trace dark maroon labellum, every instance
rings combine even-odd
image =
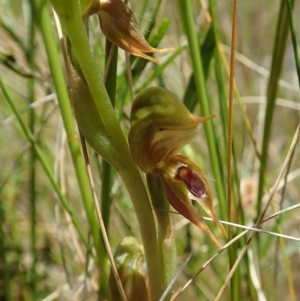
[[[199,198],[204,198],[208,195],[206,195],[206,190],[204,182],[201,180],[197,172],[195,172],[185,165],[182,165],[177,168],[176,173],[174,177],[174,180],[179,180],[185,183],[185,184],[187,188],[190,192],[192,194],[196,197]]]

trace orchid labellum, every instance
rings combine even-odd
[[[143,172],[157,175],[160,179],[163,186],[166,197],[169,202],[179,213],[205,232],[214,242],[217,246],[222,247],[203,220],[197,213],[192,204],[191,199],[196,200],[210,217],[214,220],[225,236],[227,236],[225,229],[219,221],[213,206],[213,199],[211,189],[208,181],[200,167],[189,159],[178,154],[182,147],[191,142],[195,137],[198,125],[213,118],[215,116],[199,117],[191,114],[175,95],[169,91],[165,89],[157,87],[153,87],[145,90],[136,97],[133,104],[131,114],[131,126],[129,134],[129,143],[133,158]]]

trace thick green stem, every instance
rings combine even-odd
[[[123,180],[130,195],[135,208],[140,227],[141,234],[146,256],[152,300],[154,301],[158,300],[161,294],[161,277],[156,273],[159,268],[159,260],[155,227],[154,220],[148,196],[145,187],[138,169],[133,161],[128,145],[118,121],[104,85],[95,59],[89,44],[88,37],[82,19],[79,3],[76,0],[68,1],[67,5],[57,0],[52,0],[52,3],[59,16],[61,22],[71,43],[75,55],[85,79],[91,93],[95,108],[100,119],[100,123],[104,128],[100,129],[106,136],[106,144],[97,145],[99,136],[94,137],[92,142],[94,147],[98,146],[103,158],[108,160],[119,173]]]
[[[152,300],[154,301],[158,301],[163,291],[163,279],[162,275],[158,272],[160,269],[160,265],[159,254],[158,250],[157,243],[156,231],[153,218],[152,209],[148,200],[148,196],[144,187],[144,184],[141,178],[139,170],[135,167],[134,169],[129,171],[123,170],[119,173],[124,182],[133,202],[134,207],[137,215],[138,220],[147,262],[148,271]]]

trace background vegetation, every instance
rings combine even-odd
[[[66,136],[63,109],[56,95],[55,73],[49,69],[49,57],[42,32],[40,16],[33,12],[32,5],[35,1],[12,1],[0,0],[0,78],[1,82],[0,103],[0,224],[0,300],[96,300],[100,289],[100,300],[107,300],[106,282],[109,271],[108,261],[100,242],[95,241],[98,231],[98,224],[91,228],[90,210],[82,196],[83,170],[72,159],[69,142],[73,139],[79,144],[79,136]],[[292,15],[287,13],[287,8],[293,1],[254,1],[239,1],[237,11],[235,78],[233,106],[232,201],[231,222],[246,226],[254,225],[268,204],[265,218],[285,208],[293,209],[264,222],[261,228],[272,233],[256,235],[249,245],[221,299],[226,300],[298,300],[300,295],[299,218],[299,147],[290,147],[299,122],[299,64],[295,59],[300,37],[298,18],[300,11],[299,2],[295,1]],[[131,57],[126,61],[123,49],[117,52],[115,111],[126,137],[128,133],[130,110],[133,96],[146,87],[153,86],[165,87],[179,96],[195,115],[217,114],[211,126],[200,127],[198,136],[192,144],[184,148],[183,152],[196,162],[211,179],[219,219],[228,220],[228,155],[228,111],[230,46],[232,41],[233,1],[208,1],[206,10],[200,1],[189,1],[190,12],[184,1],[132,1],[128,4],[136,14],[143,33],[153,46],[176,48],[171,54],[155,56],[162,60],[160,65]],[[174,286],[174,291],[182,287],[197,274],[192,283],[183,291],[177,300],[215,300],[231,268],[251,234],[245,234],[227,250],[221,253],[198,275],[202,266],[219,251],[199,229],[188,223],[180,216],[173,214],[177,255],[178,274]],[[136,214],[126,189],[118,174],[88,148],[97,193],[108,232],[110,245],[113,251],[122,238],[129,235],[140,237]],[[98,19],[93,17],[90,23],[90,42],[102,74],[105,69],[105,38],[99,28]],[[45,9],[50,15],[58,51],[61,51],[50,6]],[[206,222],[224,246],[226,241],[213,223]],[[286,159],[289,159],[277,190],[273,189]],[[99,248],[100,264],[91,254],[91,248]],[[239,235],[243,230],[233,225],[232,237]],[[290,29],[294,27],[296,41],[292,42]],[[68,204],[71,215],[66,212],[63,200]],[[65,69],[61,54],[58,66]],[[203,69],[196,59],[201,54]],[[286,234],[288,238],[279,238],[276,234]],[[78,224],[74,226],[71,216],[76,218]],[[127,76],[130,69],[132,77],[131,82]],[[192,40],[197,33],[196,45]]]

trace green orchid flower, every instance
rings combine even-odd
[[[219,248],[221,245],[198,214],[192,204],[191,199],[195,199],[215,222],[226,237],[227,235],[225,229],[219,221],[214,209],[211,189],[208,181],[200,167],[190,160],[178,154],[182,147],[191,142],[194,138],[197,132],[197,125],[213,118],[215,116],[202,117],[198,117],[190,113],[187,109],[174,94],[164,88],[153,87],[145,90],[136,97],[133,104],[131,114],[131,126],[129,134],[129,143],[133,159],[143,172],[157,175],[160,179],[163,186],[166,197],[170,204],[182,215],[206,233]]]

